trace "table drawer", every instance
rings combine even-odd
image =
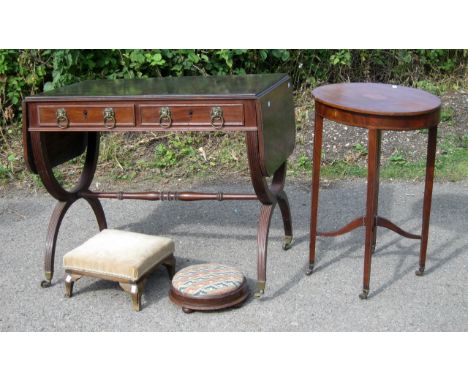
[[[109,128],[121,126],[135,126],[134,105],[132,104],[124,105],[120,104],[116,105],[111,104],[95,105],[81,105],[55,104],[53,105],[37,105],[38,125],[42,127],[59,127],[64,129],[70,127],[107,127]]]
[[[139,105],[140,126],[151,126],[164,128],[190,126],[199,126],[218,129],[231,126],[244,126],[244,107],[243,103],[235,104],[149,104]]]

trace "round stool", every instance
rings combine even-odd
[[[425,267],[432,193],[437,133],[437,126],[439,122],[441,102],[436,96],[420,90],[396,85],[365,83],[345,83],[322,86],[312,91],[315,99],[315,115],[311,209],[309,266],[307,274],[312,274],[315,261],[316,236],[338,236],[361,226],[365,227],[364,271],[363,280],[363,289],[359,297],[364,300],[368,297],[372,254],[375,250],[377,226],[385,227],[407,238],[421,240],[419,266],[415,274],[422,277]],[[323,122],[324,118],[347,125],[362,127],[368,129],[368,169],[366,215],[357,218],[336,231],[324,232],[317,232],[317,217]],[[405,231],[390,221],[377,214],[378,202],[381,130],[409,131],[428,128],[428,140],[425,185],[421,234],[414,234]]]
[[[208,263],[189,266],[177,272],[173,279],[169,296],[172,302],[182,307],[184,313],[191,313],[196,310],[205,311],[222,309],[233,306],[239,305],[245,301],[249,294],[248,286],[244,275],[237,269],[229,266],[213,263]]]

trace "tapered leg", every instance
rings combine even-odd
[[[316,241],[317,233],[318,198],[319,197],[320,170],[322,143],[323,121],[323,117],[316,113],[315,116],[314,137],[313,156],[313,167],[312,182],[311,203],[310,232],[309,257],[309,265],[306,274],[308,275],[312,274],[315,262]]]
[[[432,196],[434,172],[436,148],[437,136],[437,125],[429,129],[428,142],[427,155],[426,170],[425,187],[423,205],[421,241],[419,264],[419,268],[416,272],[416,276],[421,276],[424,274],[426,257],[428,240]]]
[[[291,248],[293,243],[293,235],[291,215],[289,203],[286,193],[282,191],[277,194],[278,205],[280,209],[282,217],[284,228],[285,235],[282,248],[283,250],[287,250]]]
[[[266,268],[267,254],[268,236],[271,219],[275,206],[275,204],[265,205],[267,204],[262,204],[259,219],[257,235],[257,274],[258,272],[257,290],[254,297],[258,298],[265,293],[264,292],[266,281]]]
[[[378,130],[373,129],[369,129],[368,136],[368,169],[367,194],[365,224],[366,229],[365,234],[364,270],[363,281],[363,292],[358,296],[362,299],[366,299],[368,295],[369,291],[370,276],[371,268],[372,248],[376,225],[376,213],[377,209],[376,190],[376,178],[378,170],[378,158],[379,138],[380,134]]]
[[[379,194],[380,172],[381,146],[381,130],[377,130],[377,145],[376,172],[374,180],[375,206],[375,215],[378,216],[378,196]],[[377,225],[375,225],[373,233],[372,244],[372,253],[375,253],[377,234]]]

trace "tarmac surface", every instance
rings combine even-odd
[[[282,224],[279,209],[275,211],[271,224],[267,266],[267,284],[265,294],[261,299],[249,298],[243,307],[216,312],[186,314],[168,299],[169,279],[164,269],[157,270],[150,278],[143,294],[141,312],[132,312],[130,296],[121,290],[117,283],[83,277],[75,285],[72,299],[64,298],[64,278],[62,256],[99,231],[90,207],[82,199],[74,204],[65,216],[58,240],[53,283],[47,290],[38,286],[43,277],[43,255],[48,222],[55,202],[50,196],[42,194],[30,196],[18,195],[0,199],[0,331],[468,331],[468,183],[435,183],[434,188],[428,254],[425,276],[419,278],[413,273],[418,267],[419,241],[407,239],[383,228],[378,229],[377,247],[372,261],[371,288],[368,300],[362,301],[358,298],[362,285],[364,229],[360,228],[338,238],[318,238],[316,269],[312,276],[305,276],[309,241],[310,185],[294,182],[286,185],[291,206],[295,239],[293,249],[282,251]],[[259,207],[257,201],[195,202],[152,202],[128,201],[103,201],[109,227],[171,237],[176,243],[177,269],[193,264],[205,262],[218,262],[238,267],[246,276],[253,295],[256,284],[256,229]],[[365,180],[332,183],[320,189],[319,230],[335,230],[363,213],[365,204]],[[407,231],[420,233],[423,183],[381,182],[378,214],[390,219]],[[245,182],[225,185],[195,187],[200,191],[251,192],[251,186]]]

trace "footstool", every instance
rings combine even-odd
[[[172,302],[180,306],[185,313],[191,313],[196,310],[203,311],[216,310],[234,306],[238,306],[246,300],[249,294],[248,286],[245,277],[240,271],[235,268],[225,265],[212,263],[189,266],[179,271],[173,278],[169,296]]]
[[[171,280],[175,273],[174,242],[169,238],[111,229],[105,229],[78,247],[67,253],[63,259],[64,269],[67,274],[65,280],[66,296],[71,298],[74,282],[83,276],[89,276],[118,282],[125,291],[131,294],[133,309],[138,312],[141,307],[141,298],[146,280],[150,273],[162,264],[166,267]]]

